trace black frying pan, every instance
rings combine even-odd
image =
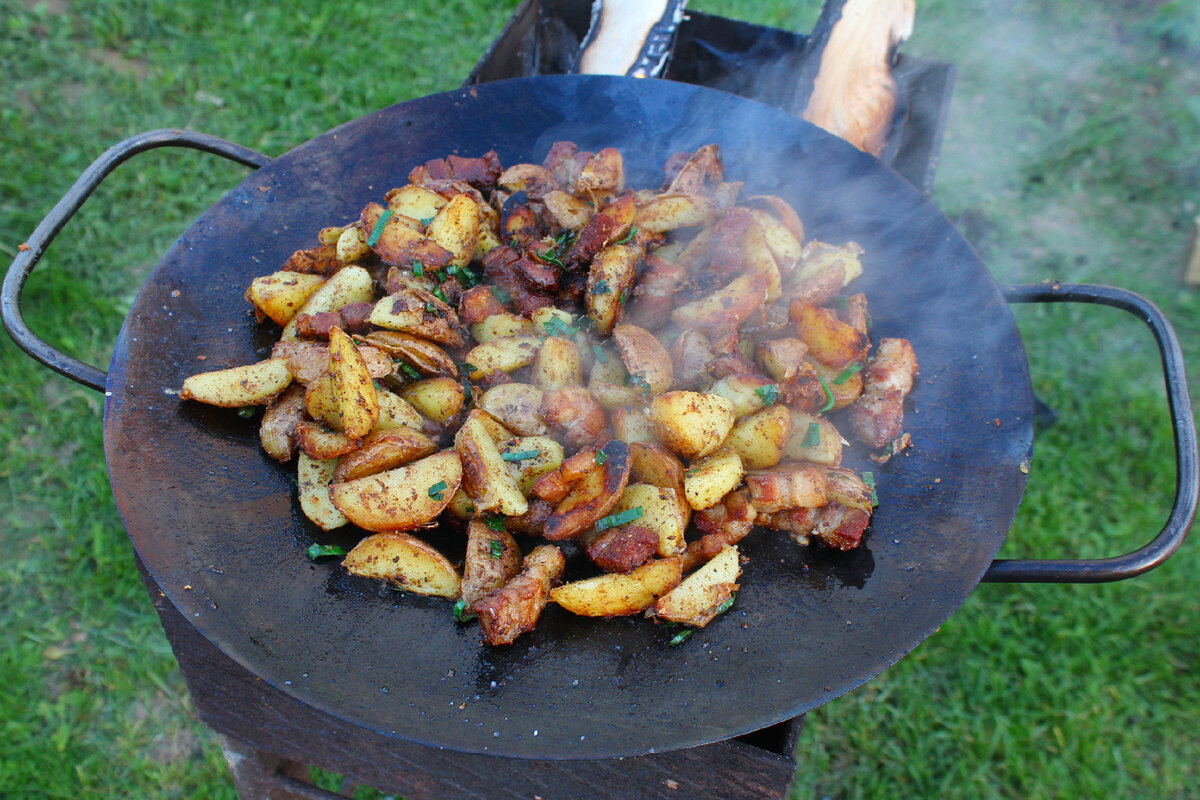
[[[874,160],[788,114],[729,95],[673,82],[561,75],[500,82],[403,103],[348,123],[274,160],[193,135],[183,143],[263,166],[204,214],[168,252],[139,295],[119,338],[107,381],[105,444],[114,496],[137,551],[170,600],[214,643],[263,679],[314,706],[383,733],[464,751],[534,758],[586,758],[636,755],[717,741],[793,717],[850,690],[904,656],[948,618],[986,572],[1012,523],[1031,455],[1031,387],[1020,338],[1001,293],[976,255],[932,204]],[[173,393],[190,373],[259,360],[271,343],[241,297],[251,278],[276,269],[293,250],[311,245],[316,228],[355,218],[365,203],[404,181],[412,165],[450,153],[472,156],[494,148],[506,165],[540,158],[560,138],[592,150],[612,145],[624,152],[631,185],[655,185],[667,155],[714,141],[723,147],[729,176],[746,180],[749,192],[779,194],[795,205],[811,237],[862,244],[875,336],[905,336],[914,343],[922,368],[906,421],[916,446],[878,474],[879,508],[862,548],[848,553],[794,545],[782,535],[759,531],[744,542],[743,589],[733,609],[677,647],[666,646],[671,634],[642,619],[583,620],[550,606],[537,630],[507,648],[484,648],[475,629],[454,624],[448,602],[397,593],[328,563],[310,564],[303,552],[314,540],[352,545],[352,535],[320,532],[298,512],[292,471],[269,460],[257,445],[257,423],[226,410],[179,402]],[[25,330],[14,303],[32,263],[17,261],[5,282],[5,323],[18,339]],[[88,369],[59,355],[53,366],[90,385],[99,383]],[[435,532],[434,541],[454,553],[455,537]],[[38,237],[38,256],[63,220]],[[1195,507],[1194,492],[1181,511],[1185,528]],[[1194,464],[1194,433],[1181,447]],[[35,337],[27,349],[48,362]],[[128,149],[154,147],[153,135]]]

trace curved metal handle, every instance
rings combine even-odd
[[[20,298],[27,279],[51,242],[106,177],[122,163],[137,154],[161,147],[178,147],[194,149],[218,155],[249,167],[260,168],[271,162],[271,158],[255,151],[210,135],[181,130],[163,129],[138,134],[111,147],[88,167],[30,235],[6,273],[0,293],[0,314],[5,328],[18,346],[33,358],[55,371],[87,387],[103,392],[106,387],[106,373],[57,350],[33,333],[25,323],[20,308]]]
[[[1011,303],[1054,302],[1079,302],[1106,305],[1128,311],[1146,323],[1155,337],[1162,359],[1169,407],[1172,418],[1176,453],[1176,497],[1168,520],[1157,536],[1142,548],[1124,555],[1103,559],[995,560],[981,580],[989,582],[1038,582],[1099,583],[1130,578],[1159,566],[1178,550],[1195,518],[1200,487],[1195,420],[1191,407],[1181,349],[1172,327],[1155,305],[1134,293],[1111,287],[1082,284],[1013,285],[1005,288],[1005,298]]]

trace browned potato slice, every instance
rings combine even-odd
[[[838,430],[830,421],[822,417],[793,409],[789,409],[792,420],[792,433],[785,449],[785,455],[789,460],[804,461],[825,466],[837,466],[842,462],[843,440]]]
[[[655,336],[645,329],[635,325],[622,323],[615,326],[613,330],[613,338],[619,350],[632,384],[647,398],[656,396],[668,390],[673,382],[673,370],[670,355]]]
[[[285,358],[296,382],[307,384],[330,371],[330,353],[327,343],[297,339],[287,339],[276,343],[272,350],[272,358]],[[369,372],[373,378],[384,378],[394,371],[393,361],[384,351],[372,346],[360,346],[359,352],[367,366]]]
[[[604,464],[599,464],[584,477],[572,486],[566,497],[556,507],[554,512],[544,524],[543,536],[550,541],[564,540],[582,533],[611,511],[618,501],[628,482],[630,463],[628,446],[619,440],[611,440],[600,452],[604,454]]]
[[[288,462],[295,456],[297,448],[296,435],[296,428],[305,415],[304,388],[298,384],[292,384],[268,406],[262,417],[259,435],[264,451],[273,458],[281,462]]]
[[[376,331],[364,336],[356,336],[355,340],[360,343],[359,352],[366,358],[364,350],[378,348],[394,358],[402,359],[424,375],[457,377],[458,371],[453,359],[438,345],[419,337],[396,331]]]
[[[343,430],[349,438],[361,438],[373,429],[380,416],[380,406],[375,385],[364,361],[350,337],[337,326],[330,330],[331,374],[333,378],[333,390],[338,403]]]
[[[575,197],[562,190],[554,190],[545,194],[542,198],[542,202],[558,227],[573,230],[578,230],[584,226],[592,216],[593,210],[586,202]]]
[[[630,377],[618,355],[610,348],[601,347],[592,366],[588,384],[588,389],[598,402],[606,409],[611,410],[637,404],[643,399],[641,391],[630,386]]]
[[[681,228],[702,226],[710,224],[716,220],[716,207],[712,200],[695,194],[667,193],[657,195],[653,199],[639,207],[635,216],[634,225],[641,231],[656,233],[663,233]]]
[[[787,406],[775,405],[742,418],[735,426],[722,445],[738,453],[746,469],[761,469],[777,465],[782,458],[792,436],[792,417]]]
[[[308,416],[312,419],[335,431],[343,431],[340,409],[332,375],[325,374],[308,383],[304,390],[304,408]]]
[[[477,601],[493,591],[502,587],[521,570],[522,554],[516,542],[508,531],[502,528],[498,530],[491,528],[482,519],[472,519],[467,529],[467,544],[463,567],[461,598],[469,609]]]
[[[296,431],[297,443],[300,449],[311,458],[320,460],[335,459],[358,448],[361,443],[361,439],[351,439],[341,432],[327,429],[317,423],[307,420],[302,420],[297,424]]]
[[[421,432],[425,427],[425,421],[417,411],[406,401],[389,390],[382,388],[377,389],[380,402],[381,412],[376,428],[381,430],[402,427],[406,427]]]
[[[834,399],[834,404],[830,410],[836,411],[849,406],[857,400],[862,393],[864,384],[861,371],[851,374],[849,368],[830,366],[814,360],[809,360],[810,364],[824,381],[823,386],[828,388]]]
[[[468,375],[473,381],[495,371],[512,372],[533,363],[542,342],[541,337],[521,335],[497,338],[476,346],[466,355],[465,362],[475,369],[464,368]]]
[[[768,406],[767,399],[778,396],[778,387],[773,386],[769,381],[750,375],[731,375],[717,381],[708,389],[709,393],[723,397],[732,403],[735,415],[739,419]]]
[[[431,238],[414,229],[413,222],[419,229],[419,222],[398,214],[391,214],[386,221],[382,221],[385,209],[377,203],[372,202],[362,211],[361,222],[368,246],[388,265],[406,266],[418,261],[426,268],[432,270],[440,269],[451,263],[454,254]]]
[[[789,314],[799,336],[809,347],[809,354],[811,359],[833,368],[843,368],[856,361],[865,362],[867,348],[869,343],[866,335],[853,327],[839,320],[833,311],[816,306],[803,298],[798,297],[793,299],[789,307]]]
[[[804,359],[809,347],[801,340],[796,338],[782,338],[761,342],[757,345],[755,353],[756,360],[773,380],[783,382],[795,376],[803,367]]]
[[[651,561],[627,574],[611,573],[562,585],[550,591],[550,599],[572,613],[583,616],[596,617],[627,616],[645,611],[659,598],[679,584],[682,575],[681,560],[677,557]]]
[[[433,521],[449,503],[462,481],[463,471],[458,454],[451,449],[400,467],[373,475],[331,485],[331,496],[335,506],[356,525],[370,531],[402,531],[422,527]]]
[[[647,416],[642,407],[617,407],[611,411],[611,423],[616,438],[631,444],[638,442],[656,442],[657,440]]]
[[[602,337],[610,334],[626,300],[632,292],[636,274],[636,266],[642,254],[642,249],[632,244],[612,244],[602,249],[592,261],[589,270],[585,299],[588,316],[592,319],[596,333]]]
[[[741,244],[747,270],[760,273],[767,278],[767,288],[766,301],[770,303],[778,300],[782,292],[782,278],[774,255],[770,249],[760,228],[756,225],[751,225],[743,235]]]
[[[538,414],[543,396],[542,390],[532,385],[519,383],[499,384],[487,391],[476,400],[477,406],[490,414],[497,419],[508,429],[522,436],[544,436],[549,430]]]
[[[769,288],[768,278],[760,272],[748,272],[730,282],[727,286],[708,296],[695,300],[677,308],[671,314],[672,320],[681,327],[710,326],[731,322],[739,324],[763,305]]]
[[[738,454],[732,450],[722,449],[703,459],[692,462],[684,477],[684,488],[686,499],[693,509],[702,510],[714,506],[739,485],[744,474],[744,467]]]
[[[634,480],[656,486],[676,489],[682,492],[685,468],[675,455],[663,445],[656,443],[637,442],[630,444],[631,464],[631,475]]]
[[[280,271],[268,276],[255,278],[246,294],[247,299],[254,305],[260,314],[269,318],[280,326],[287,325],[312,294],[327,281],[319,275]]]
[[[672,391],[656,397],[651,403],[649,415],[656,435],[662,443],[678,454],[690,459],[708,455],[717,449],[733,427],[735,418],[733,403],[718,395],[684,391]]]
[[[252,405],[267,405],[292,382],[292,376],[285,359],[272,358],[258,363],[198,374],[186,378],[179,394],[181,400],[192,400],[222,407],[240,407]]]
[[[565,452],[559,443],[546,436],[521,436],[506,441],[499,445],[498,450],[524,496],[529,497],[535,482],[541,475],[556,469],[562,464]],[[528,457],[531,452],[536,454]],[[517,455],[522,458],[513,458]]]
[[[338,260],[345,264],[351,264],[359,261],[371,254],[371,250],[366,244],[365,235],[362,231],[360,226],[354,225],[343,230],[336,243],[336,251]]]
[[[685,533],[690,516],[690,510],[685,511],[686,505],[681,503],[674,488],[660,487],[645,483],[634,483],[627,486],[613,510],[614,515],[637,508],[641,509],[643,515],[632,522],[653,530],[658,536],[657,554],[664,557],[678,554],[686,548]]]
[[[465,395],[462,385],[454,378],[438,377],[418,381],[401,389],[400,396],[421,414],[428,418],[440,423],[444,423],[460,411],[465,400]]]
[[[460,456],[464,475],[463,488],[475,501],[477,511],[497,511],[508,516],[518,516],[528,511],[528,504],[517,483],[500,456],[496,443],[482,419],[486,413],[473,410],[455,436],[455,446]]]
[[[449,202],[439,194],[425,187],[410,184],[388,191],[384,196],[389,208],[398,214],[417,220],[432,220],[441,208]]]
[[[469,520],[474,517],[476,511],[474,501],[460,486],[451,501],[448,505],[446,511],[461,520]]]
[[[470,262],[475,250],[481,226],[479,208],[473,199],[465,195],[455,195],[445,206],[441,208],[427,228],[427,233],[433,240],[451,253],[452,257],[448,263],[453,266],[464,267]]]
[[[804,246],[801,260],[792,274],[792,281],[800,281],[813,277],[828,268],[836,266],[843,272],[842,285],[844,286],[862,274],[862,267],[859,256],[864,252],[860,246],[853,242],[838,246],[833,245],[816,240],[812,240]]]
[[[523,190],[531,200],[542,200],[549,193],[557,191],[561,192],[561,186],[551,173],[542,165],[524,163],[514,165],[506,169],[499,177],[497,181],[498,185],[513,194]]]
[[[319,242],[324,245],[335,245],[341,236],[349,226],[324,227],[319,231],[317,237]]]
[[[780,266],[786,269],[790,269],[800,260],[803,250],[802,242],[793,233],[788,226],[772,215],[757,209],[752,209],[751,214],[761,231],[767,244]]]
[[[338,483],[363,477],[399,467],[437,452],[438,446],[425,435],[409,428],[402,427],[374,431],[364,439],[360,448],[341,457],[334,475],[333,482]]]
[[[429,544],[409,534],[396,531],[386,531],[366,537],[347,554],[341,565],[350,573],[366,577],[384,580],[404,590],[426,595],[451,598],[459,597],[460,590],[460,577],[448,559]]]
[[[350,521],[332,504],[329,489],[337,463],[337,459],[312,459],[302,451],[298,458],[297,474],[298,494],[301,508],[306,517],[323,530],[330,530],[346,525]]]
[[[395,292],[376,303],[368,319],[370,323],[379,327],[411,334],[435,342],[453,347],[461,346],[464,342],[456,313],[447,305],[431,294],[413,286],[402,286]]]
[[[537,387],[544,390],[552,390],[574,385],[582,385],[582,360],[577,346],[572,340],[560,337],[549,337],[543,341],[533,366],[532,380]]]
[[[559,548],[549,545],[542,545],[535,548],[523,559],[521,572],[503,587],[492,592],[474,604],[484,641],[491,645],[511,644],[517,637],[535,626],[550,596],[551,588],[560,578],[565,568],[565,560]]]
[[[624,172],[622,155],[616,148],[608,147],[594,154],[581,169],[571,190],[577,195],[616,193],[624,189]]]
[[[507,337],[529,336],[534,334],[534,326],[529,320],[510,312],[502,312],[490,315],[481,321],[470,326],[473,338],[480,344]]]
[[[322,312],[336,311],[349,304],[363,302],[371,302],[374,298],[373,280],[368,272],[361,267],[351,266],[342,269],[334,274],[312,294],[296,314],[314,314]],[[281,335],[282,341],[296,338],[296,323],[294,315],[284,328]]]
[[[695,627],[705,627],[717,614],[719,609],[732,597],[739,587],[736,582],[741,570],[736,545],[728,545],[714,557],[681,582],[675,589],[657,600],[647,613],[648,616]]]

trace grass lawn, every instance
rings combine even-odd
[[[958,79],[934,200],[971,240],[1000,282],[1096,281],[1139,291],[1164,308],[1184,343],[1193,386],[1200,385],[1200,294],[1179,284],[1179,273],[1200,198],[1200,18],[1192,2],[920,2],[915,34],[904,51],[956,63]],[[936,635],[880,678],[808,715],[793,797],[1188,798],[1200,783],[1200,591],[1200,546],[1193,540],[1169,564],[1135,581],[1103,586],[982,585]],[[276,155],[344,121],[397,101],[456,87],[517,4],[473,0],[266,4],[149,0],[94,2],[0,0],[0,254],[5,262],[85,166],[109,145],[139,130],[187,126]],[[234,797],[216,738],[198,720],[133,564],[132,549],[111,500],[101,446],[102,397],[34,365],[0,336],[0,402],[9,423],[0,428],[0,485],[4,494],[0,601],[4,640],[0,658],[0,795],[7,797]],[[1175,489],[1171,436],[1152,339],[1134,318],[1107,309],[1057,306],[1016,308],[1039,395],[1059,413],[1058,424],[1039,434],[1026,498],[1002,556],[1103,556],[1134,548],[1158,532]],[[26,320],[52,343],[92,363],[105,366],[126,310],[156,261],[192,220],[244,176],[245,170],[196,153],[157,151],[116,172],[50,250],[25,292]],[[816,18],[816,3],[694,0],[696,9],[806,31]]]

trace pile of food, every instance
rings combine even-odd
[[[265,406],[259,433],[265,453],[283,463],[297,459],[300,504],[307,518],[324,530],[356,525],[365,535],[348,553],[314,544],[308,556],[344,555],[343,568],[413,592],[453,599],[459,619],[477,615],[485,642],[506,645],[534,627],[548,601],[582,616],[641,615],[692,628],[704,626],[733,603],[742,567],[737,543],[757,528],[784,531],[802,545],[813,539],[842,550],[858,547],[876,502],[873,474],[842,467],[844,425],[882,462],[907,446],[902,409],[918,368],[912,346],[904,339],[870,340],[866,297],[845,291],[862,272],[859,246],[808,241],[795,211],[778,196],[752,196],[739,203],[742,184],[725,180],[721,153],[713,144],[668,159],[661,189],[627,189],[622,154],[611,148],[592,153],[559,141],[540,164],[501,165],[496,155],[436,159],[413,169],[407,184],[368,204],[357,221],[319,231],[317,246],[294,253],[278,272],[253,279],[246,296],[260,317],[283,329],[269,360],[188,377],[180,398],[229,407]],[[461,568],[419,535],[431,526],[465,527],[466,549]],[[594,562],[596,575],[562,584],[567,555],[581,553]]]

